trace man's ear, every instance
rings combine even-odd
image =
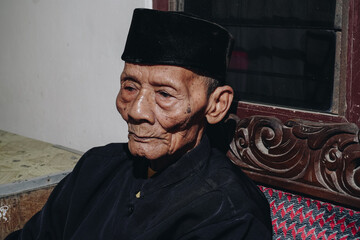
[[[211,124],[215,124],[219,122],[224,118],[230,107],[233,99],[234,93],[233,89],[229,86],[228,85],[224,85],[224,86],[217,87],[210,95],[206,113],[206,118],[208,123]]]

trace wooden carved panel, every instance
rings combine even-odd
[[[360,209],[360,157],[359,128],[353,123],[319,123],[296,119],[282,123],[279,119],[272,117],[254,116],[247,118],[241,119],[231,114],[230,119],[236,120],[236,127],[235,134],[230,145],[228,155],[232,161],[243,169],[246,174],[259,183],[288,190],[294,192],[307,195],[358,209]]]

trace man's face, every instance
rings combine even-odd
[[[197,75],[191,71],[177,66],[151,65],[141,65],[126,63],[123,71],[121,75],[121,86],[120,91],[117,97],[117,108],[123,118],[128,124],[129,140],[128,144],[130,152],[134,155],[144,157],[150,160],[161,159],[174,156],[174,154],[182,154],[196,146],[200,141],[205,125],[205,113],[208,101],[207,94],[207,85],[203,77]]]

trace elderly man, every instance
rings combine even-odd
[[[232,37],[225,29],[216,24],[182,13],[166,12],[144,9],[135,9],[124,52],[122,58],[126,63],[120,79],[121,87],[116,102],[117,108],[123,118],[128,124],[128,136],[129,140],[127,144],[112,144],[90,150],[81,159],[71,174],[58,184],[43,209],[38,213],[21,230],[10,235],[8,239],[179,239],[271,239],[271,224],[268,203],[256,186],[222,153],[211,146],[206,133],[206,125],[220,122],[227,113],[233,98],[233,89],[223,83],[230,53]]]

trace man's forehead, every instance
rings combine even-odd
[[[138,64],[126,63],[122,74],[122,78],[126,77],[131,78],[138,81],[147,80],[145,81],[150,81],[154,84],[162,84],[166,85],[170,84],[175,85],[182,85],[200,77],[200,76],[190,70],[182,67],[169,65],[146,65]]]

